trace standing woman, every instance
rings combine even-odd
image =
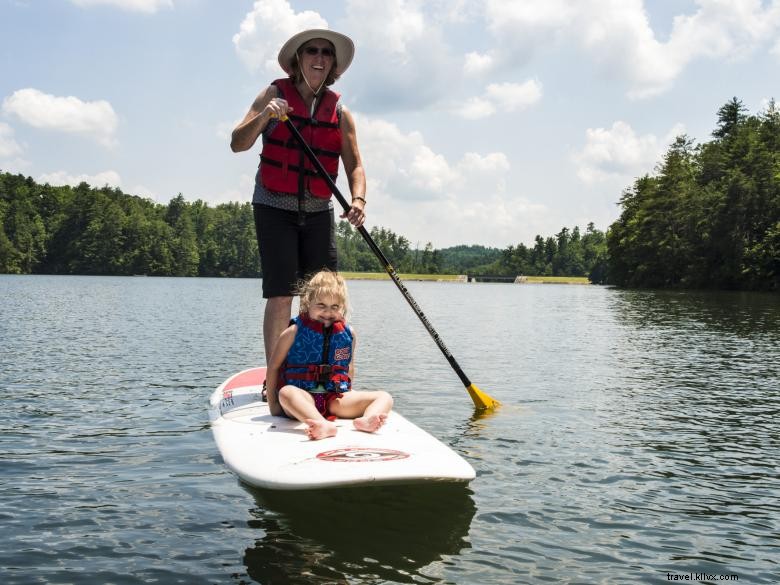
[[[282,46],[277,61],[289,77],[276,80],[258,95],[244,118],[232,133],[231,150],[241,152],[250,149],[261,134],[263,146],[253,199],[254,216],[263,274],[263,297],[267,299],[263,325],[266,361],[273,355],[274,346],[281,333],[288,327],[296,284],[307,276],[325,268],[337,271],[334,212],[330,191],[280,118],[287,114],[335,182],[341,158],[352,197],[351,208],[341,216],[357,227],[364,223],[366,180],[358,147],[353,117],[340,101],[340,95],[328,89],[350,65],[354,54],[354,44],[347,36],[330,30],[312,29],[295,34]]]

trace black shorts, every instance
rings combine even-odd
[[[298,212],[283,210],[259,204],[253,204],[254,218],[262,269],[263,297],[294,296],[296,286],[299,281],[324,268],[336,271],[338,267],[333,210],[305,214],[305,222],[300,226]]]

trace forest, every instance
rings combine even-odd
[[[758,115],[749,115],[741,101],[734,97],[719,109],[711,141],[697,145],[687,135],[677,137],[653,172],[638,178],[619,198],[620,217],[604,233],[590,223],[583,234],[577,225],[547,236],[537,235],[532,245],[520,243],[501,249],[469,244],[436,250],[429,241],[421,250],[405,237],[383,227],[372,227],[370,233],[398,272],[426,274],[475,274],[501,276],[588,276],[591,282],[626,287],[780,290],[780,111],[773,100]],[[30,177],[0,172],[0,273],[242,277],[261,277],[251,204],[247,202],[210,206],[201,200],[187,202],[181,193],[165,204],[123,193],[120,189],[82,184],[75,187],[39,184]],[[341,271],[382,272],[381,266],[356,230],[343,220],[336,227]]]
[[[41,185],[29,177],[0,172],[0,273],[27,274],[60,274],[241,277],[261,277],[251,203],[228,203],[211,207],[202,201],[187,202],[180,193],[165,205],[108,187],[98,188],[82,183],[76,187]],[[589,224],[586,234],[581,235],[578,227],[564,228],[554,237],[536,237],[536,244],[531,249],[521,244],[503,250],[476,245],[437,249],[429,242],[421,249],[412,247],[408,239],[382,227],[373,227],[369,232],[398,272],[425,274],[557,275],[586,276],[606,257],[606,235]],[[382,272],[382,267],[356,230],[347,221],[340,221],[336,228],[340,269],[345,271]],[[595,275],[605,273],[602,266]]]
[[[748,115],[741,101],[734,97],[718,110],[716,127],[709,142],[697,145],[687,136],[679,136],[667,151],[654,174],[640,177],[622,194],[620,218],[608,228],[608,282],[625,287],[736,289],[745,290],[780,290],[780,111],[772,99],[764,111],[756,115]]]

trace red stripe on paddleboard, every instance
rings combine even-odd
[[[223,392],[243,387],[260,385],[264,382],[266,375],[266,367],[258,367],[240,373],[230,379],[223,389]]]

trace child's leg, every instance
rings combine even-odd
[[[313,397],[309,392],[291,385],[287,385],[280,389],[278,394],[280,403],[285,412],[308,425],[306,432],[310,439],[315,440],[333,436],[338,432],[335,424],[325,419],[317,409]]]
[[[384,391],[350,391],[343,394],[342,398],[331,400],[330,405],[330,411],[341,418],[351,418],[355,427],[359,430],[367,432],[375,432],[384,424],[393,405],[392,395]]]

